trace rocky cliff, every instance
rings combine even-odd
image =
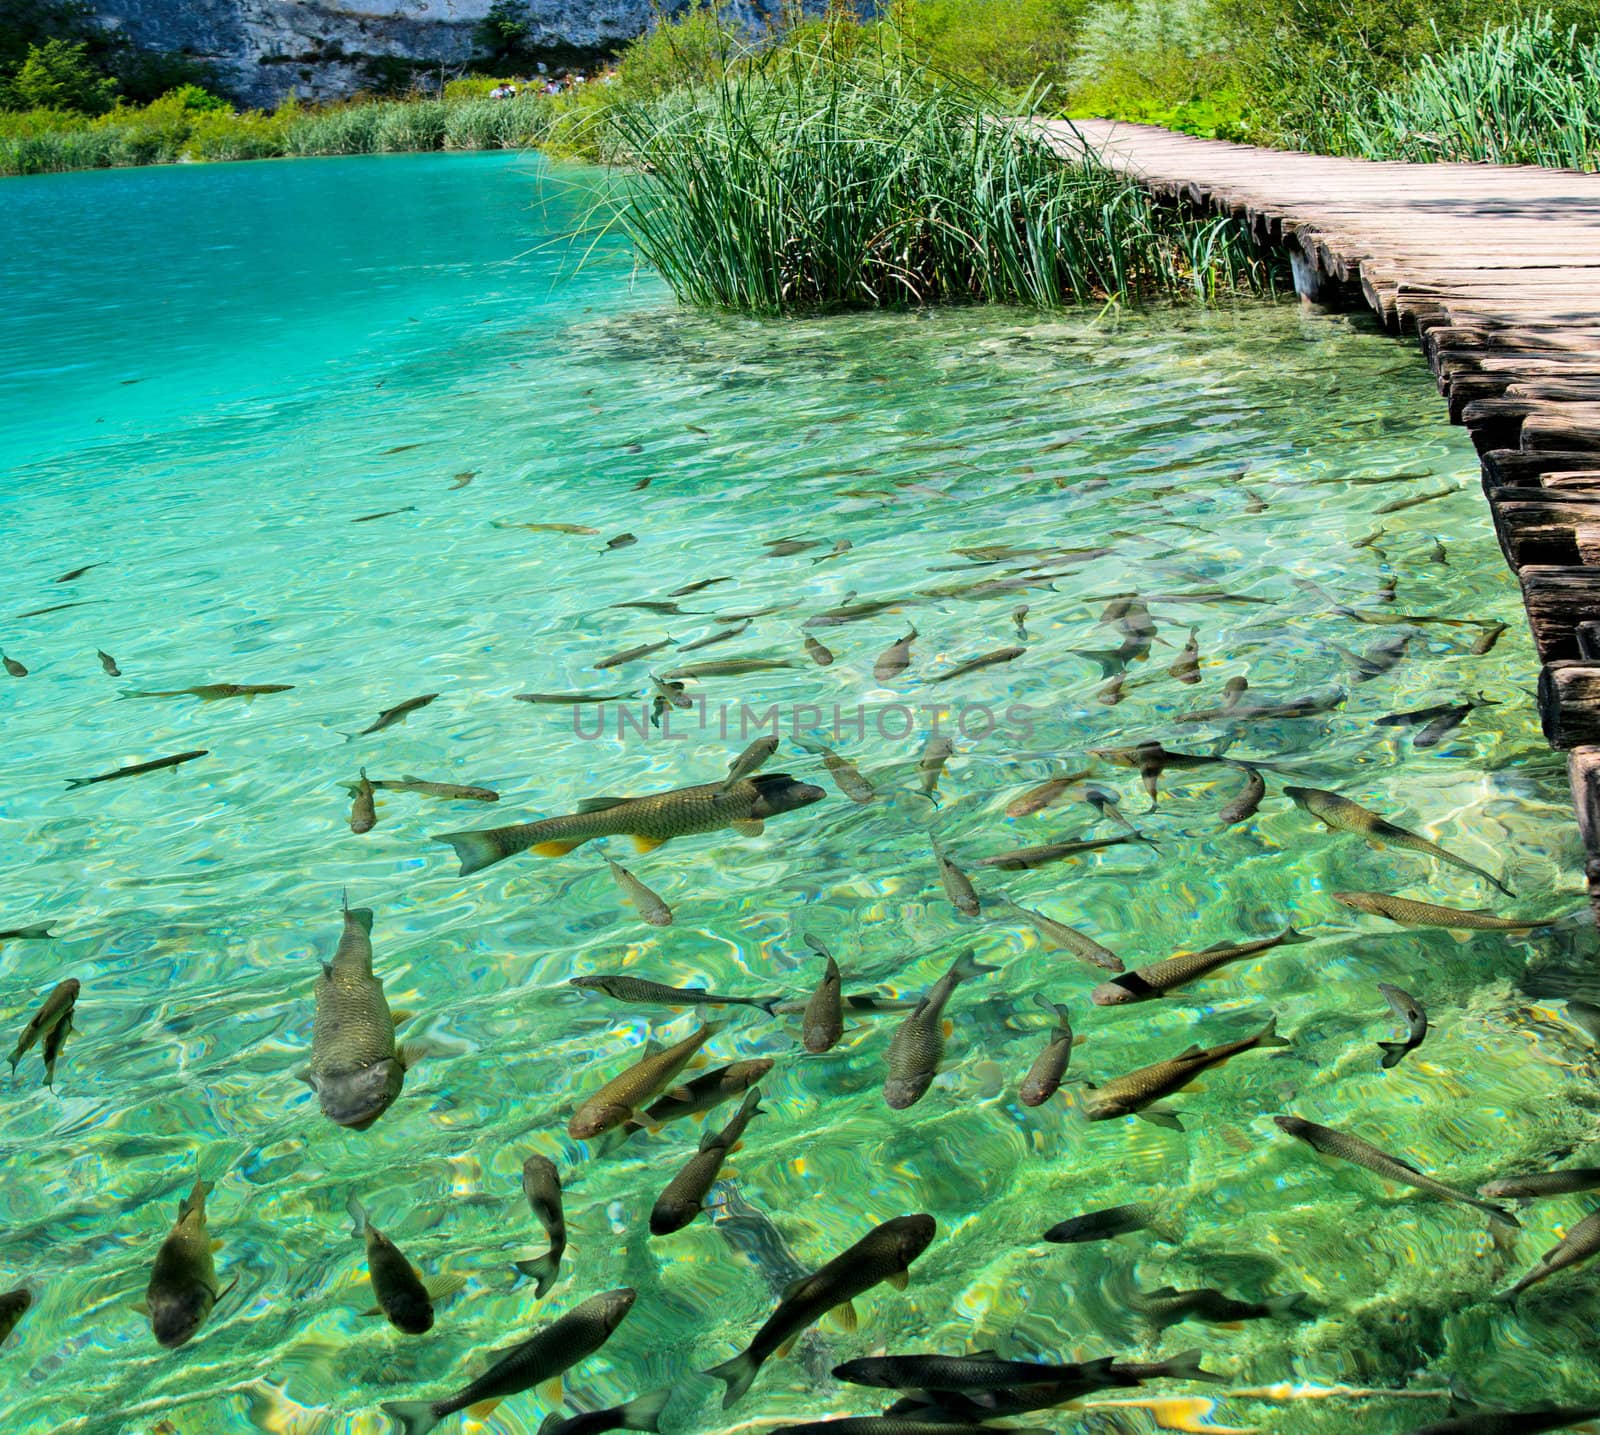
[[[268,107],[290,94],[319,99],[344,97],[370,83],[374,68],[410,64],[448,76],[472,55],[474,29],[487,14],[493,0],[92,0],[92,7],[106,26],[121,30],[141,48],[189,53],[212,64],[222,85],[238,100]],[[521,7],[529,29],[528,46],[554,64],[588,66],[646,29],[657,12],[682,10],[685,0],[527,0]],[[755,23],[777,8],[778,0],[748,0],[733,8]]]

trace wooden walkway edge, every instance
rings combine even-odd
[[[1168,202],[1239,219],[1263,244],[1287,250],[1303,298],[1344,307],[1364,301],[1393,332],[1416,334],[1454,422],[1466,425],[1480,456],[1483,484],[1501,546],[1518,579],[1541,664],[1539,703],[1545,736],[1567,754],[1575,806],[1586,849],[1590,902],[1600,918],[1600,175],[1525,167],[1371,162],[1272,150],[1199,139],[1145,126],[1101,121],[1059,122],[1040,126],[1065,153],[1090,149]]]

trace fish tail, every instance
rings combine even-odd
[[[727,1387],[722,1404],[724,1409],[729,1408],[747,1392],[759,1371],[761,1362],[748,1348],[732,1359],[702,1373],[724,1381]]]
[[[10,934],[11,938],[18,939],[31,939],[38,940],[51,938],[50,926],[54,923],[46,923],[28,926],[16,929]]]
[[[515,1268],[522,1274],[535,1281],[535,1297],[540,1300],[546,1295],[555,1282],[559,1266],[559,1254],[553,1249],[534,1259],[514,1262]]]
[[[998,966],[980,963],[976,960],[975,949],[969,948],[960,955],[951,969],[952,974],[960,981],[966,981],[981,975],[1001,970]]]
[[[500,861],[511,854],[504,848],[500,835],[509,829],[487,829],[433,835],[433,840],[451,844],[460,863],[459,876],[471,875]]]
[[[619,1428],[648,1432],[657,1432],[659,1419],[673,1392],[672,1387],[664,1387],[659,1390],[642,1395],[617,1407],[614,1412]]]
[[[440,1423],[442,1417],[436,1414],[433,1403],[428,1401],[403,1401],[381,1404],[380,1408],[394,1423],[395,1435],[424,1435]]]
[[[65,784],[68,790],[73,790],[89,784],[93,782],[94,778],[75,778],[65,780]]]
[[[357,1196],[352,1193],[347,1199],[346,1208],[353,1222],[353,1234],[358,1237],[363,1237],[370,1223],[368,1214]]]
[[[1300,931],[1291,926],[1285,929],[1278,939],[1278,945],[1288,945],[1308,943],[1317,940],[1316,937]]]
[[[1273,1014],[1258,1035],[1255,1042],[1256,1047],[1288,1047],[1292,1044],[1289,1039],[1279,1035],[1276,1029],[1277,1016]]]
[[[785,995],[781,994],[765,999],[753,999],[748,1004],[759,1009],[769,1017],[775,1016],[777,1007],[789,998]]]
[[[1515,1229],[1521,1229],[1521,1223],[1508,1210],[1491,1202],[1469,1198],[1469,1203],[1483,1211],[1489,1216],[1492,1223],[1497,1223]]]
[[[1297,1291],[1269,1298],[1263,1303],[1271,1317],[1278,1319],[1298,1318],[1302,1319],[1309,1318],[1313,1314],[1306,1292]]]
[[[1100,678],[1109,679],[1125,671],[1127,660],[1126,656],[1121,650],[1099,649],[1071,650],[1075,655],[1087,658],[1097,663],[1100,669]]]
[[[1378,1045],[1384,1054],[1380,1064],[1383,1069],[1390,1069],[1398,1065],[1410,1049],[1407,1043],[1402,1041],[1378,1041]]]
[[[1192,1380],[1213,1383],[1226,1383],[1226,1377],[1203,1369],[1201,1362],[1203,1352],[1197,1348],[1175,1354],[1165,1361],[1163,1374],[1168,1378]]]

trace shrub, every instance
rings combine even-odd
[[[21,109],[47,109],[98,115],[110,110],[115,102],[116,82],[100,74],[88,57],[86,43],[52,39],[41,45],[31,45],[21,65],[8,83],[14,107]]]

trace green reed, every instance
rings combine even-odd
[[[1545,14],[1487,30],[1478,40],[1423,57],[1412,72],[1397,84],[1382,88],[1364,79],[1330,87],[1318,121],[1294,139],[1309,147],[1379,159],[1477,161],[1593,170],[1600,166],[1600,43],[1583,41],[1576,30],[1562,30]]]
[[[623,149],[649,178],[628,187],[617,214],[639,251],[684,302],[756,313],[969,301],[1018,303],[1041,308],[1158,296],[1211,297],[1270,289],[1275,276],[1242,229],[1229,220],[1190,217],[1155,204],[1144,191],[1091,158],[1068,163],[1026,124],[999,118],[980,91],[939,77],[899,54],[844,59],[787,55],[669,103],[620,108],[611,118]]]

